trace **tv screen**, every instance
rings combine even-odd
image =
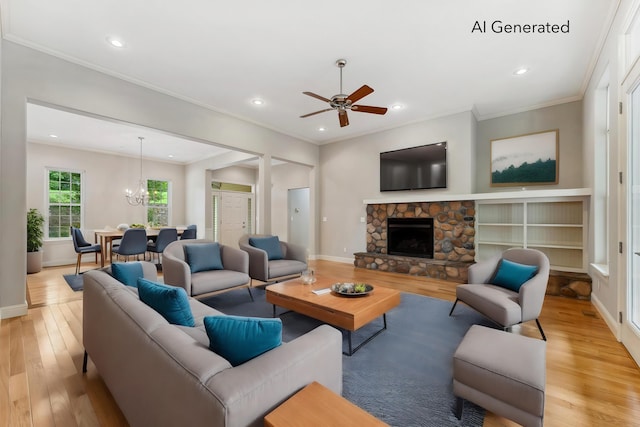
[[[447,146],[446,142],[438,143],[380,153],[380,191],[415,190],[421,189],[446,188],[447,182],[447,164],[446,160]]]

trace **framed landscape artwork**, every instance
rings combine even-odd
[[[558,183],[558,147],[559,133],[558,129],[505,138],[491,140],[491,186],[549,185]]]

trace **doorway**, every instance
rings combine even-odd
[[[308,187],[305,188],[288,189],[288,241],[308,249],[309,247],[310,207],[310,191]]]
[[[212,196],[213,230],[214,240],[221,244],[236,247],[241,236],[245,234],[253,234],[255,211],[254,194],[250,193],[234,191],[213,191]]]

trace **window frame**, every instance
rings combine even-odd
[[[149,220],[149,213],[151,209],[160,208],[164,206],[149,203],[145,206],[146,210],[146,217],[147,223],[152,226],[162,226],[160,227],[169,226],[172,224],[172,181],[164,179],[147,178],[145,181],[147,191],[151,194],[149,190],[149,181],[162,182],[167,183],[167,201],[166,205],[167,213],[167,223],[160,225],[154,223],[152,224]]]
[[[46,166],[45,169],[44,185],[45,189],[44,195],[45,215],[45,220],[44,229],[45,233],[44,238],[45,241],[60,241],[71,240],[71,235],[65,236],[51,236],[50,230],[51,224],[51,210],[52,206],[70,206],[68,207],[78,206],[80,209],[79,218],[80,216],[80,223],[76,225],[82,230],[84,227],[84,216],[85,210],[84,206],[85,200],[85,171],[72,168],[50,166]],[[67,204],[57,203],[52,204],[50,195],[50,176],[51,172],[67,173],[80,175],[80,203],[75,204],[71,203]],[[74,225],[72,220],[67,227]],[[58,230],[61,231],[62,227]]]

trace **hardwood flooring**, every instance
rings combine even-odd
[[[83,349],[82,340],[82,292],[73,292],[62,278],[62,274],[73,273],[74,266],[46,268],[27,277],[27,296],[30,307],[25,317],[1,320],[0,325],[0,426],[126,426],[127,423],[94,366],[90,362],[86,376],[81,373]],[[540,320],[547,335],[547,373],[545,426],[640,426],[640,370],[624,348],[615,338],[590,302],[547,296]],[[314,267],[317,271],[330,271],[348,281],[363,281],[451,301],[455,299],[455,284],[443,281],[358,269],[351,265],[317,260]],[[512,332],[540,338],[534,321],[516,328]],[[488,413],[484,425],[488,427],[516,425],[509,421]],[[83,271],[97,266],[84,262]]]

